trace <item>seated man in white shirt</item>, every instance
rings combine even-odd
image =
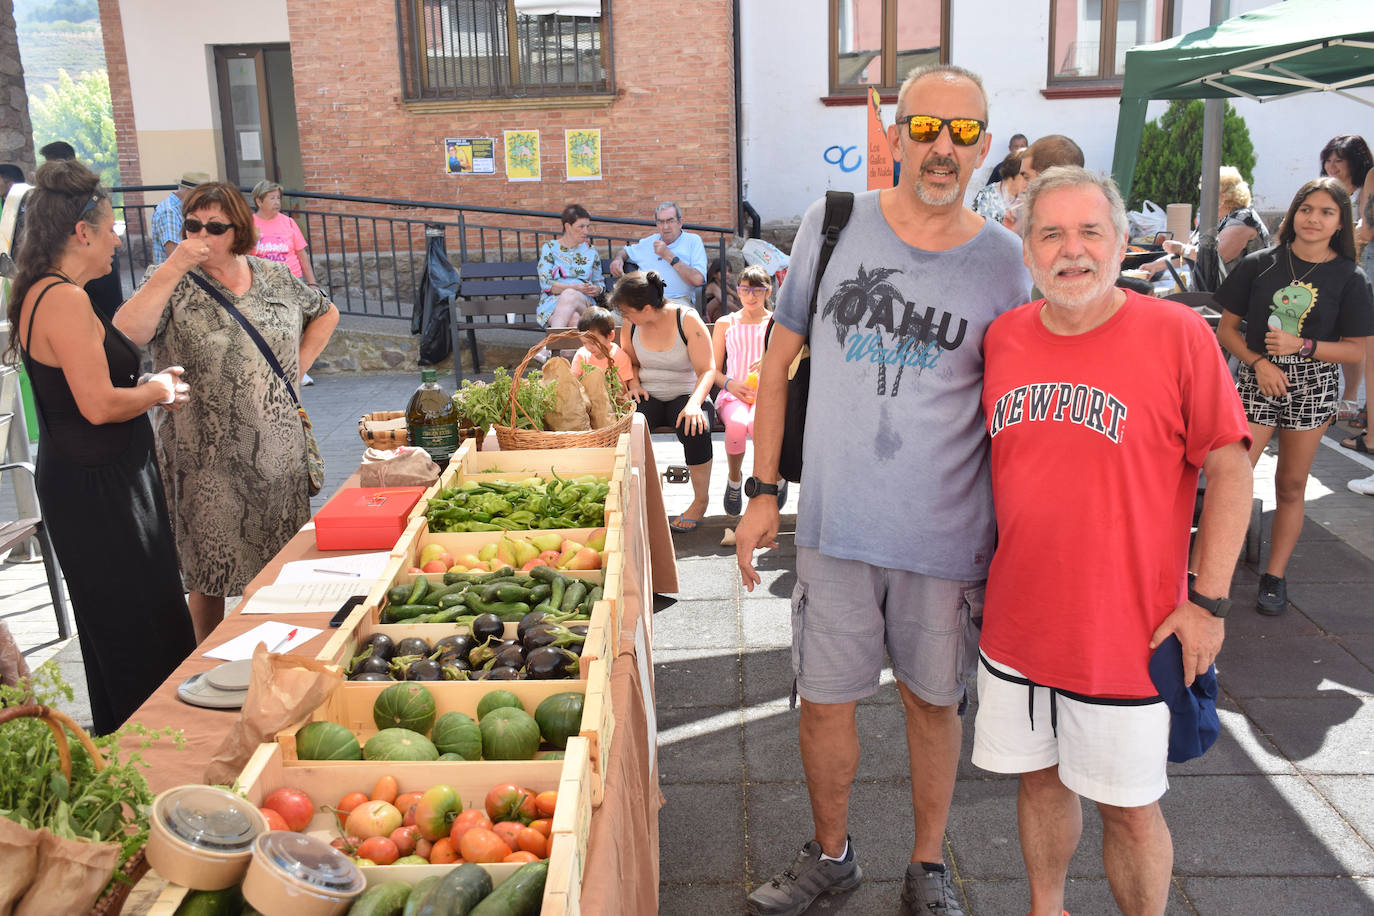
[[[623,248],[618,256],[609,263],[611,275],[618,277],[624,273],[626,261],[632,262],[641,271],[656,271],[666,283],[665,297],[692,302],[697,288],[704,284],[707,259],[703,243],[698,235],[682,231],[682,215],[680,207],[675,202],[662,202],[655,209],[655,219],[659,232]]]

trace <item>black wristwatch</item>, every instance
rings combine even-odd
[[[680,256],[674,256],[674,258],[669,262],[670,266],[676,266],[681,260]]]
[[[1210,598],[1202,595],[1190,587],[1188,591],[1188,601],[1208,611],[1216,618],[1223,619],[1227,617],[1231,608],[1231,601],[1228,597]]]
[[[767,483],[760,481],[757,477],[750,476],[744,481],[743,490],[745,497],[752,498],[758,495],[772,495],[776,497],[779,492],[779,485],[776,483]]]

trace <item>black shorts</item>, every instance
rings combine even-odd
[[[1301,431],[1322,428],[1334,418],[1337,410],[1341,378],[1339,364],[1309,360],[1290,361],[1278,356],[1274,362],[1287,376],[1288,392],[1280,397],[1268,397],[1259,391],[1254,370],[1242,364],[1237,373],[1237,388],[1248,420],[1257,425]]]
[[[715,421],[715,406],[710,400],[704,401],[701,407],[707,419],[707,428],[702,432],[686,434],[681,426],[675,426],[678,416],[690,399],[690,395],[683,395],[671,400],[665,401],[652,397],[638,403],[636,409],[643,416],[650,431],[660,427],[675,427],[676,436],[683,445],[686,465],[693,466],[704,464],[712,460],[713,450],[711,429]]]

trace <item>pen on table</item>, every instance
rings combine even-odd
[[[360,573],[322,568],[314,568],[312,572],[351,577],[360,577]]]
[[[287,633],[285,637],[276,643],[269,651],[274,652],[278,652],[295,638],[299,631],[299,628],[293,628]]]

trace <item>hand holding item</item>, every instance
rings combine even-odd
[[[164,393],[157,404],[173,409],[182,405],[189,399],[189,385],[180,380],[185,368],[179,366],[170,366],[158,372],[145,375],[140,380],[140,384],[149,384]]]
[[[174,269],[181,273],[185,273],[198,266],[208,259],[210,255],[210,247],[203,239],[193,238],[186,238],[179,243],[167,260],[168,264]]]

